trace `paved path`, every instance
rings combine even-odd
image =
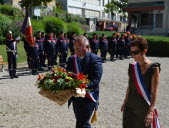
[[[30,75],[30,72],[25,70],[21,64],[18,73],[20,77],[17,79],[10,80],[7,72],[0,72],[0,127],[5,128],[75,128],[75,120],[72,108],[68,109],[66,104],[62,106],[62,107],[45,98],[38,94],[38,89],[34,85],[37,76]],[[122,113],[120,112],[120,108],[125,95],[125,91],[127,86],[128,80],[127,71],[129,62],[133,62],[133,59],[129,59],[125,60],[120,60],[113,62],[108,61],[107,63],[103,64],[104,72],[100,86],[100,104],[98,112],[99,117],[97,123],[92,125],[95,128],[122,128]],[[161,77],[157,107],[159,110],[159,116],[161,124],[164,128],[169,128],[169,93],[169,85],[168,87],[169,79],[169,58],[148,57],[154,62],[160,62],[162,70],[161,73]]]

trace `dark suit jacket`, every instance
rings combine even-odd
[[[84,75],[88,75],[88,80],[89,78],[90,82],[87,86],[88,86],[87,89],[92,89],[92,93],[93,91],[96,97],[98,101],[99,99],[99,83],[101,79],[103,71],[102,66],[102,61],[100,57],[92,53],[88,52],[87,52],[83,59],[82,58],[81,68]],[[74,72],[74,56],[70,56],[68,59],[67,66],[67,70],[72,71],[70,72]]]

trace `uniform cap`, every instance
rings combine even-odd
[[[130,34],[129,30],[127,33],[126,31],[126,34]]]
[[[125,37],[128,35],[124,34]]]
[[[116,36],[121,35],[118,33],[116,33]]]
[[[132,35],[132,37],[136,37],[136,35]]]

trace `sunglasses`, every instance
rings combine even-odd
[[[138,50],[136,51],[130,51],[130,54],[133,55],[137,55],[141,52]]]

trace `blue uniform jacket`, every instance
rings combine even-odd
[[[106,39],[101,39],[100,42],[100,49],[103,50],[108,50],[108,40]]]
[[[69,39],[69,44],[70,52],[74,52],[74,39],[72,38]]]
[[[124,39],[120,39],[118,42],[118,46],[120,49],[124,49],[125,47],[125,40]]]
[[[94,40],[96,39],[91,39],[90,42],[91,49],[94,50],[99,48],[99,40],[98,39]]]
[[[8,50],[9,47],[10,50],[17,50],[17,45],[18,44],[14,43],[15,41],[12,37],[10,40],[8,37],[6,40],[6,45],[8,48],[5,48]],[[14,54],[11,52],[6,52],[9,54]]]
[[[65,39],[59,38],[57,41],[58,52],[63,53],[63,52],[67,52],[69,47],[68,41]]]
[[[44,39],[42,38],[37,37],[36,40],[38,44],[39,48],[39,53],[43,52],[44,50],[43,49],[43,45]]]
[[[82,60],[81,68],[84,75],[88,75],[88,79],[90,80],[90,83],[86,85],[88,86],[87,89],[92,89],[92,93],[93,91],[96,97],[96,99],[99,99],[99,84],[102,76],[103,70],[102,65],[102,61],[100,57],[92,53],[89,52],[88,51]],[[72,71],[70,72],[74,72],[74,56],[70,56],[68,59],[67,66],[67,70]]]
[[[125,39],[125,44],[126,46],[130,46],[131,40],[131,39],[128,35]]]
[[[52,37],[51,39],[48,35],[46,38],[45,36],[44,45],[43,43],[44,52],[48,54],[53,54],[51,55],[55,54],[55,53],[57,49],[56,42],[54,38]]]
[[[38,57],[39,55],[39,46],[38,42],[34,42],[36,43],[32,46],[31,51],[32,49],[31,53],[31,57]]]
[[[109,43],[108,41],[108,46],[109,50],[116,50],[117,46],[117,42],[116,38],[110,38]]]

